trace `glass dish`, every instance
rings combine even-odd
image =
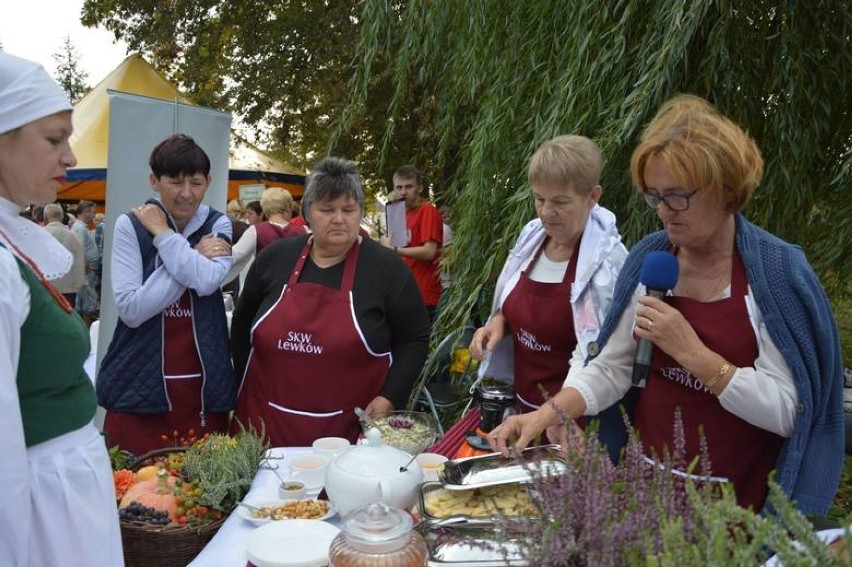
[[[434,443],[437,435],[437,425],[432,415],[423,412],[405,411],[391,411],[373,419],[381,433],[381,442],[406,452],[413,456],[423,451]],[[369,430],[368,426],[362,423],[362,428],[365,434]]]
[[[522,556],[522,545],[520,537],[507,537],[503,534],[498,534],[492,522],[483,520],[470,520],[465,522],[439,521],[428,521],[421,523],[418,529],[426,542],[428,553],[427,565],[431,567],[461,565],[469,567],[496,567],[501,566],[520,567],[530,565]]]

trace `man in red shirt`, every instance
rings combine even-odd
[[[401,256],[412,272],[430,316],[430,320],[434,322],[435,310],[441,295],[440,271],[438,261],[443,238],[443,221],[440,213],[422,194],[422,176],[419,170],[412,165],[406,165],[399,168],[393,176],[394,193],[405,200],[406,208],[406,222],[408,230],[408,244],[403,247],[394,247],[395,251]]]

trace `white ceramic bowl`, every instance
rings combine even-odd
[[[292,456],[288,458],[290,470],[289,478],[293,480],[299,480],[304,482],[308,491],[317,491],[321,489],[324,483],[327,469],[330,459],[321,455],[310,453],[305,453]]]
[[[437,481],[440,472],[443,468],[444,463],[448,461],[449,459],[443,455],[436,453],[421,453],[416,456],[416,460],[420,467],[423,473],[424,481]]]
[[[330,545],[341,529],[327,522],[306,520],[283,520],[266,524],[251,532],[246,539],[246,551],[250,562],[257,567],[321,567],[327,565]]]
[[[278,492],[279,498],[283,500],[294,499],[302,499],[306,497],[307,488],[304,482],[295,479],[282,482],[279,486]]]
[[[313,451],[317,454],[321,455],[331,460],[337,455],[348,449],[351,445],[348,439],[341,437],[324,437],[315,440],[312,444]]]

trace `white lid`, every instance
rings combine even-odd
[[[246,551],[250,562],[257,567],[321,567],[327,565],[329,550],[332,542],[340,531],[337,527],[324,521],[310,520],[280,520],[265,525],[252,532],[246,539]]]
[[[386,478],[391,474],[401,474],[400,468],[408,464],[412,457],[408,453],[396,448],[381,443],[381,431],[377,428],[371,428],[366,434],[367,444],[353,446],[347,451],[336,456],[333,465],[348,473],[369,477]]]

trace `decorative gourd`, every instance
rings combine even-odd
[[[158,472],[162,467],[155,465],[150,465],[140,468],[136,473],[136,477],[138,481],[147,481],[155,478]]]
[[[119,508],[125,508],[135,501],[144,506],[150,507],[156,510],[166,510],[172,522],[176,521],[176,500],[174,489],[176,479],[168,474],[163,468],[156,472],[156,478],[138,482],[129,488],[121,500]]]

